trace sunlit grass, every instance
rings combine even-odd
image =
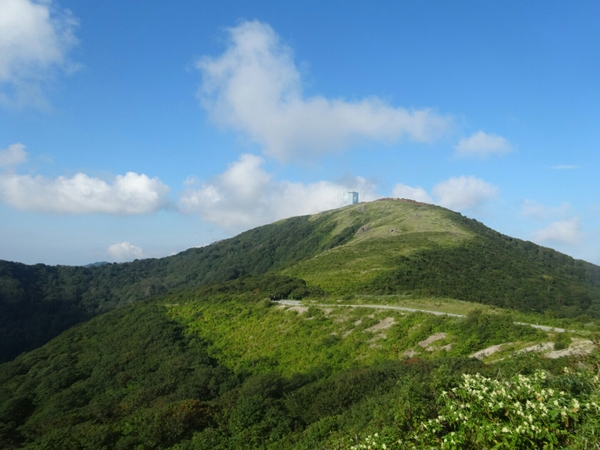
[[[389,295],[376,295],[356,294],[354,295],[335,295],[324,298],[304,300],[305,302],[333,304],[380,305],[392,306],[466,316],[471,313],[478,310],[488,314],[495,314],[510,315],[514,321],[537,325],[541,325],[562,328],[566,328],[575,332],[579,335],[586,336],[592,332],[600,330],[600,320],[589,320],[582,322],[575,319],[555,318],[546,314],[534,313],[525,313],[506,308],[501,308],[496,306],[464,301],[450,298],[436,297],[423,297],[397,294]]]
[[[205,299],[166,305],[169,317],[183,324],[188,331],[211,341],[210,352],[222,364],[239,373],[249,371],[261,373],[274,372],[285,376],[310,371],[319,367],[329,367],[335,371],[415,356],[427,359],[448,355],[465,356],[492,345],[510,341],[499,337],[504,333],[514,337],[514,329],[529,342],[543,341],[547,334],[506,322],[490,321],[497,331],[477,338],[477,342],[467,342],[471,337],[461,330],[463,318],[392,310],[342,306],[336,302],[327,304],[305,301],[301,307],[275,304],[267,300],[258,301],[233,301],[225,303],[216,303]],[[437,303],[438,310],[444,309],[440,299],[429,299],[425,302],[402,303],[396,295],[393,302],[390,298],[385,299],[389,305],[406,305],[412,307],[432,308]],[[447,337],[431,345],[418,345],[434,333],[447,333]],[[353,304],[376,304],[384,298],[358,298]],[[463,309],[453,311],[468,312],[465,302],[447,300],[445,305],[461,305]],[[499,313],[488,315],[501,317]]]

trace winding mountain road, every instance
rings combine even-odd
[[[328,307],[340,307],[363,308],[382,309],[395,310],[409,312],[419,312],[442,316],[442,315],[461,318],[466,317],[465,315],[428,310],[396,306],[372,304],[364,304],[360,305],[350,304],[312,304],[309,306]],[[514,322],[515,324],[520,325],[528,326],[545,331],[562,333],[568,331],[562,328],[519,322]],[[276,300],[275,303],[293,306],[304,306],[300,300]]]

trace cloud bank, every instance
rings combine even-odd
[[[244,154],[235,162],[229,165],[227,170],[209,182],[201,183],[191,181],[180,197],[179,206],[182,212],[199,214],[203,220],[226,228],[232,231],[238,231],[293,216],[309,214],[341,207],[344,192],[348,190],[360,191],[360,201],[370,201],[375,199],[374,186],[360,176],[346,183],[335,183],[324,181],[306,184],[274,180],[272,176],[262,168],[263,158],[249,154]]]
[[[5,149],[0,150],[0,168],[5,169],[11,169],[14,167],[27,161],[27,154],[25,150],[26,147],[20,143],[16,143],[10,145]]]
[[[409,199],[425,203],[434,203],[434,201],[424,189],[420,187],[416,187],[416,188],[405,185],[401,183],[397,183],[392,192],[392,196],[398,198],[402,198]]]
[[[552,207],[540,204],[531,200],[525,200],[521,202],[521,213],[527,217],[538,220],[546,220],[555,217],[563,217],[566,215],[571,213],[573,207],[567,202],[563,202],[559,207]]]
[[[396,197],[410,199],[426,203],[433,203],[456,211],[475,210],[480,208],[488,201],[497,197],[499,192],[498,188],[494,185],[475,177],[459,176],[461,177],[454,177],[436,184],[432,189],[432,194],[435,200],[421,187],[411,187],[398,182],[393,190],[392,195]]]
[[[471,157],[486,158],[493,155],[502,155],[514,151],[514,148],[506,138],[492,134],[487,134],[483,131],[479,131],[468,138],[462,138],[455,147],[457,157]]]
[[[373,141],[391,143],[405,137],[417,142],[430,142],[441,136],[450,126],[450,118],[439,115],[430,109],[410,110],[391,106],[376,97],[351,102],[340,99],[330,99],[320,96],[305,98],[302,92],[302,82],[300,74],[294,63],[291,49],[282,43],[280,38],[268,24],[253,21],[228,29],[228,47],[222,55],[214,58],[205,57],[197,61],[196,66],[202,73],[203,81],[198,93],[201,104],[218,125],[240,132],[254,142],[262,146],[265,154],[284,160],[308,153],[317,154],[341,150],[363,141]]]
[[[117,175],[111,183],[79,172],[71,178],[63,177],[52,179],[40,176],[22,175],[8,173],[0,174],[0,201],[19,210],[49,213],[83,214],[98,213],[125,215],[145,214],[154,212],[166,206],[168,201],[166,197],[170,189],[157,178],[150,178],[146,175],[129,172],[124,175]]]
[[[42,90],[43,83],[54,77],[57,72],[73,70],[74,66],[68,59],[68,53],[77,43],[74,31],[78,24],[77,19],[67,10],[61,9],[50,0],[1,0],[0,5],[0,104],[22,106],[27,105],[42,106],[45,102]]]
[[[554,222],[547,227],[538,230],[533,233],[532,239],[537,242],[563,243],[566,244],[576,244],[580,241],[581,233],[581,224],[578,218],[576,217],[569,220]]]
[[[306,184],[274,179],[263,167],[264,158],[250,154],[244,154],[236,161],[230,164],[224,172],[207,182],[189,179],[186,188],[180,196],[178,206],[180,211],[187,214],[199,214],[203,220],[235,232],[294,216],[309,214],[342,207],[343,193],[350,190],[359,192],[361,201],[371,201],[380,197],[376,192],[373,184],[360,176],[339,182],[320,181]],[[432,189],[435,200],[421,187],[411,187],[400,183],[395,186],[392,193],[394,197],[406,198],[428,203],[434,203],[459,211],[478,208],[498,195],[498,187],[477,178],[464,176],[449,179],[438,184]]]
[[[120,262],[143,258],[144,254],[143,250],[139,247],[133,245],[127,241],[123,242],[110,245],[107,250],[107,254],[115,261]]]
[[[497,187],[481,179],[472,176],[468,177],[464,176],[453,177],[446,181],[440,183],[433,187],[432,191],[434,195],[438,200],[438,204],[442,206],[453,210],[460,211],[467,209],[477,209],[485,202],[498,196],[499,191]]]
[[[117,175],[110,183],[98,178],[91,177],[83,173],[78,173],[69,178],[63,176],[53,179],[37,175],[23,175],[14,173],[15,166],[28,160],[24,144],[16,143],[0,151],[0,168],[4,168],[4,173],[0,173],[0,201],[19,210],[49,213],[84,214],[95,213],[130,215],[151,213],[167,206],[170,188],[157,178],[151,178],[144,174],[128,172],[124,175]]]

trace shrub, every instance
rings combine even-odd
[[[433,448],[450,449],[476,449],[501,448],[512,449],[563,448],[570,445],[581,449],[577,444],[582,442],[589,431],[597,429],[597,417],[600,412],[599,377],[586,372],[573,373],[566,368],[564,375],[553,380],[546,371],[538,370],[531,376],[517,375],[506,382],[478,375],[463,374],[462,384],[448,392],[443,391],[439,397],[440,408],[438,416],[421,423],[416,430],[403,439],[393,442],[377,434],[368,436],[352,449]],[[578,386],[577,396],[556,386]]]

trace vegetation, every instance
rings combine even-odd
[[[597,354],[553,360],[525,350],[540,344],[559,350],[595,338],[600,301],[600,268],[534,245],[500,235],[478,223],[438,207],[388,200],[282,221],[200,249],[192,249],[169,258],[82,267],[46,266],[0,262],[0,300],[1,356],[9,362],[0,365],[0,447],[8,449],[216,449],[483,448],[598,448],[599,362]],[[465,314],[460,317],[361,307],[361,303],[399,304]],[[567,333],[549,332],[518,323],[532,321],[570,326]],[[470,356],[496,345],[493,365]],[[303,303],[283,304],[281,299],[297,299]]]
[[[110,310],[175,290],[212,284],[235,279],[248,274],[260,274],[292,263],[343,243],[352,236],[357,225],[344,227],[336,234],[330,233],[336,225],[322,218],[311,218],[307,216],[291,219],[245,232],[234,238],[218,242],[202,248],[194,248],[168,258],[137,260],[131,263],[82,267],[31,265],[0,261],[0,362],[10,360],[22,352],[38,347],[73,325]]]
[[[538,370],[531,376],[517,375],[508,380],[498,380],[480,375],[462,374],[463,381],[449,392],[442,390],[439,396],[439,412],[438,417],[421,422],[416,429],[397,440],[377,433],[367,436],[362,443],[352,446],[352,450],[365,449],[423,448],[457,449],[476,448],[513,449],[566,448],[594,448],[600,437],[600,425],[598,417],[600,410],[600,389],[598,377],[586,370],[574,372],[565,367],[564,374],[551,376],[546,371]]]
[[[0,260],[0,361],[8,361],[20,353],[37,347],[73,325],[110,310],[170,292],[210,285],[250,275],[277,274],[303,280],[305,284],[330,296],[354,294],[408,294],[420,297],[446,297],[532,312],[550,311],[554,317],[600,317],[600,268],[534,244],[503,236],[475,221],[436,206],[389,200],[367,203],[310,216],[296,217],[258,228],[202,248],[194,248],[168,258],[139,260],[123,264],[104,264],[81,267],[26,265]]]
[[[395,262],[394,269],[380,275],[370,282],[368,290],[377,293],[409,292],[427,296],[442,296],[527,311],[552,311],[557,317],[574,317],[585,314],[597,317],[600,305],[596,300],[600,295],[600,285],[594,277],[588,276],[589,265],[581,261],[576,261],[552,251],[519,241],[508,239],[491,240],[477,237],[459,248],[431,248],[407,257],[400,257]],[[589,279],[589,285],[577,283]]]
[[[460,385],[463,374],[496,377],[503,381],[538,368],[557,375],[569,362],[555,362],[531,356],[507,360],[491,368],[476,360],[465,357],[471,352],[501,342],[521,340],[531,343],[547,339],[546,334],[528,326],[514,325],[507,316],[474,312],[465,319],[360,308],[277,307],[267,296],[286,285],[290,293],[303,285],[289,278],[268,276],[248,277],[191,291],[184,291],[112,311],[74,327],[42,347],[0,366],[0,447],[5,448],[99,448],[256,449],[280,449],[347,448],[377,429],[396,439],[410,439],[423,421],[437,418],[443,406],[439,393]],[[428,338],[445,332],[443,338],[422,346]]]

